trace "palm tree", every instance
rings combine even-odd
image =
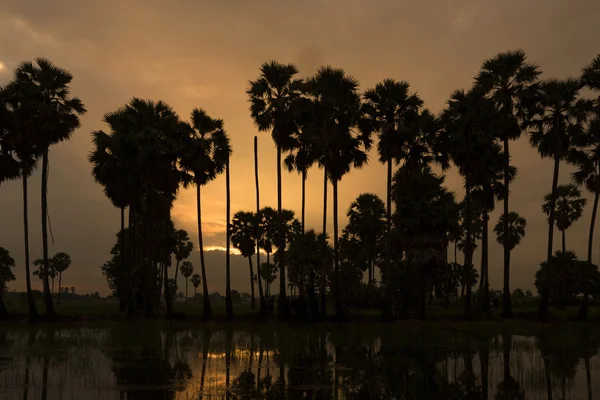
[[[536,64],[527,62],[527,58],[525,52],[521,50],[499,53],[494,57],[483,62],[482,68],[476,79],[477,85],[485,90],[503,116],[503,120],[498,131],[499,136],[503,143],[504,163],[504,192],[502,196],[504,200],[504,215],[509,214],[509,193],[510,161],[509,142],[518,138],[521,134],[522,130],[519,124],[527,121],[527,116],[535,90],[538,78],[541,72]],[[510,298],[510,254],[508,248],[504,246],[504,277],[503,300],[503,317],[512,317],[512,308]],[[508,227],[505,225],[504,232],[508,233]],[[508,217],[503,220],[508,223]],[[508,244],[508,238],[503,241]]]
[[[8,316],[8,311],[5,305],[2,297],[4,292],[6,289],[6,284],[7,282],[15,280],[14,274],[11,269],[15,267],[15,262],[6,248],[0,247],[0,321]]]
[[[258,161],[258,137],[254,135],[254,163],[255,179],[256,193],[255,236],[256,246],[257,268],[257,278],[259,290],[260,304],[261,305],[260,312],[263,313],[266,305],[265,300],[265,295],[263,289],[262,280],[260,270],[261,266],[260,259],[260,241],[262,236],[261,229],[261,224],[262,218],[260,212],[260,199],[259,184]]]
[[[379,136],[378,150],[380,162],[387,164],[386,208],[385,263],[384,268],[390,269],[391,265],[392,193],[392,162],[399,163],[405,154],[406,130],[407,117],[418,110],[424,103],[416,93],[410,94],[410,83],[403,81],[399,82],[391,79],[386,79],[382,83],[378,83],[375,88],[367,90],[363,96],[365,100],[364,110],[368,124],[364,126],[366,130],[372,129],[378,132]],[[383,318],[391,319],[391,306],[390,301],[384,301]],[[386,287],[390,286],[389,282]]]
[[[11,133],[11,126],[13,122],[13,116],[9,108],[9,92],[0,86],[0,185],[7,181],[20,178],[20,165],[14,148],[9,141]]]
[[[290,150],[293,142],[292,135],[296,132],[297,128],[294,118],[294,103],[299,96],[300,80],[294,78],[298,71],[296,66],[292,64],[285,65],[272,61],[261,64],[259,77],[254,81],[250,81],[247,93],[251,105],[250,109],[251,115],[259,131],[272,131],[272,137],[277,148],[277,164],[278,218],[281,219],[282,215],[281,159],[282,152]],[[286,296],[285,268],[282,268],[280,276],[280,295],[278,313],[281,320],[290,314]],[[283,229],[279,229],[278,249],[281,265],[285,265],[284,255],[285,241],[283,234]],[[278,224],[284,223],[279,219]]]
[[[241,252],[242,256],[248,258],[249,263],[251,290],[251,308],[256,309],[254,285],[255,277],[252,258],[255,252],[255,246],[256,242],[255,237],[257,221],[256,215],[251,212],[238,211],[234,216],[231,227],[231,239],[233,246]],[[261,305],[264,301],[262,298],[263,294],[261,289],[259,294],[261,297]]]
[[[219,119],[212,119],[203,109],[196,109],[192,111],[191,117],[193,130],[181,160],[181,164],[185,169],[193,174],[193,181],[196,186],[199,244],[203,290],[203,319],[208,320],[213,316],[209,296],[204,257],[201,215],[201,201],[200,188],[213,180],[225,170],[225,165],[231,151],[228,137],[223,127],[223,121]]]
[[[68,71],[56,66],[46,59],[42,58],[37,58],[34,63],[30,62],[25,62],[19,65],[15,72],[15,79],[35,89],[37,93],[29,99],[39,107],[36,117],[32,123],[38,127],[37,139],[42,155],[42,182],[41,187],[42,205],[42,238],[44,265],[45,270],[49,268],[47,220],[48,216],[47,203],[48,184],[49,152],[50,146],[69,139],[74,132],[80,125],[79,116],[84,114],[86,110],[82,102],[77,97],[69,98],[70,90],[69,86],[73,77]],[[44,274],[44,285],[46,289],[46,313],[51,317],[55,315],[52,299],[48,290],[48,274]]]
[[[494,231],[496,235],[497,242],[503,246],[507,247],[512,251],[521,241],[525,235],[526,219],[522,217],[517,213],[513,211],[508,214],[508,224],[505,223],[505,214],[501,215],[498,222],[494,228]],[[508,235],[505,234],[505,227],[508,226]],[[508,238],[508,242],[504,241]]]
[[[106,134],[102,131],[92,132],[93,140],[94,150],[90,152],[88,159],[92,165],[92,174],[96,182],[102,185],[106,196],[114,206],[120,209],[120,227],[121,237],[124,237],[125,225],[125,209],[128,205],[132,194],[128,193],[128,186],[127,182],[128,172],[124,169],[125,164],[115,136]],[[125,301],[121,301],[121,304],[125,304],[129,312],[133,312],[133,300],[130,289],[129,274],[127,274],[127,279],[122,283],[127,287],[121,287],[120,292],[121,296],[125,296]],[[121,240],[120,259],[120,268],[125,271],[125,240]],[[105,117],[104,121],[108,122]]]
[[[566,185],[561,185],[557,186],[554,195],[556,223],[557,227],[562,235],[562,252],[566,253],[566,230],[577,220],[582,216],[583,210],[586,203],[586,199],[580,197],[581,193],[575,185],[570,184]],[[544,197],[544,203],[542,209],[546,215],[550,215],[553,200],[551,192]]]
[[[52,260],[52,264],[59,276],[59,290],[57,298],[57,305],[60,305],[60,296],[62,285],[62,273],[68,269],[71,264],[71,259],[68,254],[63,252],[58,252],[60,253],[55,254]]]
[[[196,303],[197,295],[197,289],[201,282],[201,278],[199,274],[195,274],[191,276],[191,281],[194,287],[194,303]],[[187,288],[187,283],[186,286]]]
[[[532,122],[533,130],[530,137],[530,142],[538,151],[543,158],[552,158],[554,162],[554,168],[549,210],[548,225],[549,223],[548,238],[547,264],[552,257],[555,216],[556,189],[558,185],[558,179],[560,162],[566,160],[574,143],[583,131],[583,126],[593,105],[589,100],[578,98],[581,87],[581,82],[573,77],[565,80],[550,79],[541,83],[540,87],[538,104],[535,118]],[[539,318],[546,319],[549,300],[547,294],[542,291],[540,306],[538,312]]]
[[[464,249],[465,256],[464,267],[465,279],[470,276],[473,265],[473,253],[474,249],[473,232],[473,221],[475,216],[473,212],[473,193],[480,181],[481,171],[486,171],[490,155],[499,152],[494,147],[493,137],[489,131],[494,129],[498,117],[493,102],[485,98],[484,92],[479,87],[475,87],[468,92],[462,90],[453,92],[449,101],[447,109],[443,111],[442,118],[443,124],[446,131],[446,140],[445,144],[450,151],[450,157],[464,178],[465,186],[465,203],[464,222],[466,239]],[[469,313],[471,309],[471,286],[467,284],[466,291],[465,313]],[[489,171],[487,172],[486,193],[490,191]]]
[[[19,173],[22,179],[23,199],[24,246],[25,258],[25,271],[28,307],[30,321],[35,322],[40,318],[36,308],[31,286],[29,243],[28,204],[28,178],[35,170],[40,154],[36,139],[36,128],[29,122],[34,119],[38,111],[37,107],[29,99],[35,91],[25,82],[14,79],[2,90],[3,105],[6,109],[4,123],[4,134],[3,143],[10,143],[18,161]]]
[[[193,249],[193,243],[189,239],[188,233],[184,229],[180,229],[175,231],[174,235],[175,245],[175,249],[174,253],[176,260],[176,267],[174,279],[177,284],[179,265],[181,261],[189,257]],[[175,294],[173,292],[173,297]]]
[[[260,210],[259,217],[260,221],[259,223],[260,229],[259,248],[264,250],[267,255],[267,264],[271,265],[270,255],[273,251],[273,247],[274,243],[277,239],[277,212],[271,207],[265,207]]]
[[[356,132],[358,127],[363,122],[360,96],[358,92],[358,81],[345,73],[344,69],[337,69],[327,66],[319,69],[316,75],[306,81],[307,92],[316,103],[317,115],[315,125],[323,127],[323,134],[315,138],[315,145],[322,153],[319,158],[319,163],[327,172],[328,179],[331,183],[333,188],[334,240],[334,288],[336,303],[336,315],[341,318],[343,311],[341,301],[338,276],[339,272],[338,201],[338,184],[344,175],[348,173],[352,167],[359,168],[366,164],[368,158],[366,153],[371,147],[370,132],[366,129],[362,132]]]
[[[582,77],[582,82],[589,88],[596,91],[600,91],[600,54],[598,54],[590,64],[584,67]]]
[[[386,210],[384,202],[376,195],[371,193],[365,193],[360,195],[351,204],[347,214],[349,218],[348,231],[354,234],[364,248],[366,252],[369,285],[374,285],[374,266],[378,245],[384,236],[386,223]]]
[[[193,264],[189,261],[184,261],[181,266],[181,272],[184,277],[185,277],[186,281],[185,302],[187,305],[188,297],[188,280],[191,275],[192,277],[193,271],[194,273],[194,268]]]
[[[233,307],[231,285],[230,256],[231,229],[230,216],[230,202],[231,198],[230,193],[230,171],[229,156],[226,160],[225,172],[226,180],[226,318],[229,320],[233,320],[234,316]]]
[[[572,174],[572,180],[579,185],[585,185],[586,189],[594,194],[593,206],[588,241],[588,250],[587,257],[588,267],[592,269],[592,252],[594,229],[600,195],[600,116],[596,115],[590,122],[585,134],[577,144],[577,148],[572,151],[569,157],[571,161],[577,166],[577,171]],[[585,279],[584,293],[580,309],[577,317],[582,320],[587,320],[588,309],[589,305],[589,279]]]

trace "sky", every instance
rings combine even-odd
[[[483,61],[504,50],[525,49],[530,60],[541,65],[544,78],[576,76],[598,53],[600,3],[596,0],[493,0],[372,0],[241,1],[175,0],[169,2],[154,0],[3,0],[0,9],[0,85],[7,82],[18,63],[43,56],[73,73],[72,93],[82,99],[88,110],[71,141],[51,147],[48,203],[54,243],[49,244],[50,255],[64,250],[74,261],[63,277],[63,284],[82,293],[98,291],[108,295],[108,288],[100,270],[116,238],[120,216],[91,177],[87,156],[92,147],[90,131],[106,128],[101,117],[135,97],[166,101],[185,119],[195,107],[204,108],[211,116],[223,119],[232,143],[231,178],[232,211],[255,209],[252,137],[259,136],[261,204],[276,206],[276,153],[269,133],[257,131],[248,112],[247,83],[258,75],[261,63],[271,60],[298,65],[301,76],[313,75],[322,64],[343,68],[358,80],[362,91],[387,78],[408,81],[433,112],[439,112],[454,89],[469,88]],[[527,235],[511,256],[511,286],[533,289],[534,274],[546,253],[547,224],[541,209],[542,198],[551,188],[552,162],[540,159],[525,135],[511,146],[512,161],[520,172],[511,188],[511,208],[527,219]],[[209,290],[223,291],[225,284],[225,255],[221,250],[225,244],[225,180],[222,176],[202,189],[204,240],[209,252],[207,260]],[[21,182],[10,182],[0,186],[0,244],[15,257],[17,281],[8,287],[24,291],[24,257]],[[365,191],[385,197],[385,170],[372,152],[368,166],[351,172],[339,185],[340,230],[347,222],[345,212],[352,200]],[[35,172],[29,185],[30,249],[32,260],[41,257],[40,171]],[[315,168],[309,170],[307,186],[307,228],[322,229],[322,172]],[[197,244],[195,190],[181,190],[172,213],[176,227],[186,229]],[[567,233],[567,246],[585,259],[591,209],[591,203],[580,220]],[[300,212],[301,181],[296,172],[283,175],[283,207]],[[239,255],[232,256],[232,288],[248,292],[248,263]],[[495,288],[502,287],[502,248],[494,242],[490,244],[490,285]],[[447,173],[447,187],[463,197],[462,181],[454,168]],[[560,183],[569,183],[572,168],[561,165]],[[600,231],[595,242],[594,260],[599,260]],[[490,220],[495,225],[502,207],[499,203]],[[199,273],[198,249],[190,258]],[[328,226],[332,226],[330,203]],[[35,278],[33,288],[41,286]]]

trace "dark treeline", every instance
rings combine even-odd
[[[580,78],[543,79],[540,67],[528,61],[523,51],[510,51],[484,61],[470,88],[454,91],[439,116],[431,112],[408,82],[386,79],[361,93],[358,81],[343,70],[324,66],[313,76],[301,80],[295,65],[266,62],[247,88],[251,116],[259,131],[270,132],[277,151],[277,207],[260,207],[257,141],[255,137],[256,210],[236,212],[230,219],[229,160],[233,151],[222,120],[209,116],[202,108],[194,109],[186,121],[165,103],[135,98],[103,118],[109,130],[93,132],[93,149],[89,156],[95,179],[121,214],[121,224],[111,259],[102,269],[126,316],[156,316],[162,296],[169,316],[174,314],[173,301],[179,269],[186,280],[190,277],[195,288],[202,284],[204,320],[213,318],[202,241],[201,188],[223,173],[226,177],[225,197],[227,201],[226,318],[234,319],[229,258],[231,243],[248,259],[252,306],[256,307],[255,283],[261,315],[276,310],[282,320],[293,314],[314,319],[324,318],[330,302],[340,320],[353,308],[380,308],[383,320],[414,315],[425,318],[428,300],[434,297],[449,305],[452,298],[460,297],[466,314],[495,308],[495,296],[491,295],[488,268],[491,213],[499,202],[504,210],[492,231],[504,250],[502,316],[513,317],[510,284],[510,254],[525,234],[526,222],[510,205],[510,184],[518,174],[510,159],[510,142],[526,134],[541,156],[554,160],[553,183],[541,209],[548,215],[548,251],[536,275],[540,320],[548,317],[548,307],[572,304],[581,295],[579,319],[588,318],[589,298],[600,296],[600,273],[592,261],[593,231],[600,192],[600,102],[581,95],[582,89],[600,90],[600,56],[584,68]],[[43,59],[19,65],[11,82],[1,92],[0,180],[23,179],[26,273],[30,318],[38,318],[30,286],[27,205],[27,178],[42,159],[42,215],[47,216],[48,147],[70,137],[86,109],[78,98],[69,97],[70,74]],[[384,200],[366,192],[358,197],[348,208],[349,225],[339,229],[338,185],[351,170],[366,165],[373,145],[386,169],[386,195]],[[170,213],[180,187],[196,187],[201,274],[194,275],[189,257],[193,248],[186,232],[175,228]],[[566,247],[566,231],[582,214],[585,203],[579,185],[594,194],[587,259],[582,262]],[[320,232],[305,227],[305,184],[312,166],[318,166],[323,172],[323,224]],[[302,175],[302,194],[300,219],[282,204],[282,167]],[[49,279],[50,263],[47,252],[46,217],[42,219],[43,245],[43,277],[47,314],[54,315]],[[462,200],[444,186],[444,172],[453,165],[463,179],[465,194]],[[577,167],[570,184],[558,184],[559,168],[567,162]],[[333,218],[332,238],[327,237],[328,186],[332,186]],[[554,254],[554,226],[562,233],[562,249]],[[271,294],[270,285],[278,274],[280,285],[277,300]],[[482,250],[479,271],[472,255],[479,244]],[[464,253],[464,263],[458,264],[457,251]],[[261,263],[259,249],[266,253],[266,263]],[[168,277],[174,260],[175,272]]]

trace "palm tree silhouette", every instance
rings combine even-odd
[[[14,79],[2,91],[3,101],[7,111],[4,121],[4,136],[3,143],[11,143],[9,148],[15,155],[19,164],[19,173],[22,180],[23,200],[24,247],[27,296],[29,315],[30,321],[35,322],[40,318],[35,306],[35,302],[31,288],[31,279],[29,245],[28,196],[28,178],[36,168],[38,159],[41,155],[36,135],[38,131],[31,122],[36,116],[39,108],[30,100],[38,92],[25,81]]]
[[[190,275],[191,277],[194,271],[194,267],[193,264],[189,261],[184,261],[181,266],[181,272],[184,277],[185,277],[186,281],[185,302],[187,305],[188,297],[188,286],[189,286],[188,282]]]
[[[201,210],[201,197],[200,193],[201,187],[213,180],[225,170],[225,165],[231,151],[228,137],[223,128],[223,121],[219,119],[212,119],[203,109],[194,109],[191,116],[193,130],[181,160],[182,167],[193,174],[193,182],[196,186],[199,244],[203,290],[203,320],[209,320],[212,316],[212,311],[208,289],[203,244]]]
[[[52,259],[52,263],[59,277],[59,289],[57,299],[57,305],[60,305],[60,297],[62,285],[62,274],[68,269],[71,264],[71,259],[68,254],[63,252],[59,252],[54,255]]]
[[[73,77],[68,71],[56,66],[46,59],[38,58],[33,62],[25,62],[19,65],[15,72],[15,80],[29,86],[32,95],[28,100],[35,103],[38,109],[33,122],[37,127],[36,137],[42,156],[41,206],[42,210],[42,241],[44,265],[45,270],[49,268],[47,221],[48,217],[47,202],[48,185],[49,151],[50,146],[69,139],[73,133],[80,125],[79,116],[86,112],[84,105],[76,96],[71,99],[69,86]],[[53,317],[55,312],[49,290],[48,274],[44,274],[44,284],[46,291],[46,312],[48,316]]]
[[[255,237],[257,221],[256,215],[251,212],[238,211],[234,215],[231,227],[231,238],[233,246],[241,252],[242,256],[248,258],[249,263],[251,290],[251,308],[256,309],[254,285],[255,277],[252,258],[255,252],[255,246],[256,242]],[[261,304],[264,303],[262,290],[261,289],[259,295]]]
[[[193,244],[190,240],[187,232],[183,229],[179,229],[174,232],[174,238],[175,244],[174,253],[176,260],[176,268],[174,278],[175,282],[177,282],[179,267],[180,262],[185,259],[189,257],[193,249]],[[175,293],[172,294],[174,297]]]
[[[261,273],[260,250],[260,242],[262,235],[261,231],[260,200],[259,183],[258,160],[258,137],[254,135],[254,166],[255,176],[256,198],[255,230],[255,241],[257,264],[257,271],[256,278],[258,282],[260,303],[260,309],[261,315],[265,310],[265,295],[263,288]]]
[[[285,65],[272,61],[261,64],[260,75],[255,81],[250,81],[247,91],[249,98],[251,115],[259,131],[272,131],[272,137],[277,148],[277,180],[278,202],[277,210],[279,219],[278,223],[283,225],[282,216],[281,159],[283,151],[289,151],[293,146],[293,135],[297,130],[297,126],[294,120],[294,103],[299,96],[300,80],[294,78],[298,71],[296,66],[292,64]],[[289,313],[289,309],[286,294],[285,268],[281,268],[280,275],[280,287],[278,315],[280,319],[287,317]],[[285,238],[283,234],[283,229],[279,229],[278,246],[280,264],[285,267]]]
[[[315,144],[322,152],[318,161],[325,169],[333,188],[334,256],[334,291],[336,302],[336,316],[341,318],[343,311],[339,290],[339,278],[338,213],[338,184],[342,177],[350,171],[352,167],[359,168],[366,164],[368,158],[366,153],[371,147],[370,131],[356,132],[359,125],[363,123],[360,96],[358,92],[358,81],[345,73],[344,69],[337,69],[327,66],[319,69],[316,75],[308,79],[306,83],[307,92],[316,103],[317,111],[316,125],[323,127],[323,134],[315,138]]]
[[[191,276],[191,281],[194,287],[194,303],[196,303],[197,295],[197,289],[201,282],[201,278],[199,274],[195,274]]]
[[[375,260],[377,253],[377,247],[385,233],[386,225],[386,207],[383,201],[377,195],[370,193],[363,193],[356,198],[351,204],[347,212],[349,223],[347,228],[350,232],[354,233],[364,247],[367,257],[368,281],[371,286],[374,284],[374,274]]]
[[[549,210],[548,224],[549,228],[548,239],[547,262],[552,257],[555,216],[556,189],[558,185],[559,168],[560,162],[566,160],[574,143],[583,131],[583,126],[594,103],[578,97],[582,85],[578,79],[569,78],[564,80],[550,79],[541,83],[539,92],[535,118],[532,121],[533,130],[530,137],[530,142],[538,151],[543,158],[552,158],[554,162],[554,168]],[[541,299],[538,314],[540,318],[545,319],[547,315],[548,303],[548,297],[546,293],[541,293]]]
[[[373,129],[379,136],[378,150],[380,162],[387,164],[386,208],[385,264],[383,268],[390,269],[391,265],[392,193],[392,163],[400,164],[405,154],[405,143],[408,139],[406,129],[407,116],[416,111],[422,106],[423,102],[416,93],[410,94],[410,83],[403,81],[399,82],[391,79],[386,79],[373,88],[366,91],[363,96],[365,100],[363,108],[366,116],[365,130]],[[384,301],[383,317],[387,319],[391,319],[391,306],[390,301]],[[388,282],[386,287],[390,286]]]
[[[509,214],[509,196],[510,160],[509,142],[519,138],[523,130],[519,124],[527,121],[538,78],[541,72],[536,64],[527,62],[527,57],[524,51],[517,50],[497,54],[495,57],[484,61],[480,72],[476,78],[477,85],[484,89],[493,100],[503,117],[498,128],[499,137],[503,142],[504,166],[504,191],[502,197],[504,201],[504,215]],[[503,317],[512,317],[512,307],[510,299],[510,252],[505,246],[504,254]],[[508,233],[508,226],[504,226],[504,233]],[[504,243],[508,243],[508,239],[505,238]],[[503,220],[508,223],[508,217]]]
[[[570,161],[577,166],[577,170],[572,175],[572,180],[579,185],[585,185],[587,190],[594,194],[593,206],[589,233],[588,244],[587,260],[589,268],[592,268],[592,252],[594,229],[600,195],[600,117],[596,114],[590,122],[587,129],[581,139],[577,144],[577,148],[573,150],[569,156]],[[585,284],[583,297],[580,309],[578,313],[578,318],[582,320],[587,320],[587,316],[589,304],[589,279],[585,279]]]
[[[506,242],[508,248],[512,250],[519,244],[525,235],[526,219],[522,217],[516,212],[513,211],[508,214],[508,224],[505,223],[505,214],[501,215],[498,222],[494,228],[494,230],[496,237],[498,243],[504,246]],[[508,235],[506,235],[504,230],[507,225],[508,227]],[[508,238],[508,242],[504,241]]]
[[[562,237],[562,252],[566,253],[566,230],[578,219],[582,216],[583,210],[586,203],[586,199],[580,197],[581,193],[575,185],[569,184],[567,185],[561,185],[557,186],[554,195],[554,203],[557,228],[561,231]],[[553,200],[551,192],[544,197],[544,203],[542,209],[546,215],[550,215]]]
[[[465,281],[470,282],[466,277],[470,274],[473,267],[473,253],[474,249],[473,236],[473,221],[475,216],[473,212],[473,191],[477,188],[479,173],[486,162],[490,152],[494,151],[493,144],[490,140],[489,129],[493,125],[495,116],[493,103],[484,97],[485,93],[479,87],[475,87],[468,92],[462,90],[456,91],[451,95],[447,109],[443,111],[442,120],[446,134],[445,143],[449,151],[450,158],[458,168],[459,172],[464,178],[465,185],[464,220],[466,240],[464,244],[465,262],[464,260]],[[471,309],[471,285],[467,284],[466,291],[465,312],[469,313]]]
[[[267,265],[271,265],[270,255],[273,251],[273,247],[274,243],[277,239],[277,212],[271,207],[265,207],[260,210],[259,217],[260,221],[259,223],[260,229],[259,248],[261,248],[267,253]]]

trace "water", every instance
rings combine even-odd
[[[225,329],[216,325],[209,329],[198,326],[185,329],[147,323],[131,324],[122,323],[96,328],[0,328],[0,399],[211,399],[484,399],[600,399],[600,358],[597,354],[599,340],[595,334],[553,329],[531,336],[502,333],[449,333],[434,325],[409,332],[399,325],[297,326],[268,325],[256,327]]]

